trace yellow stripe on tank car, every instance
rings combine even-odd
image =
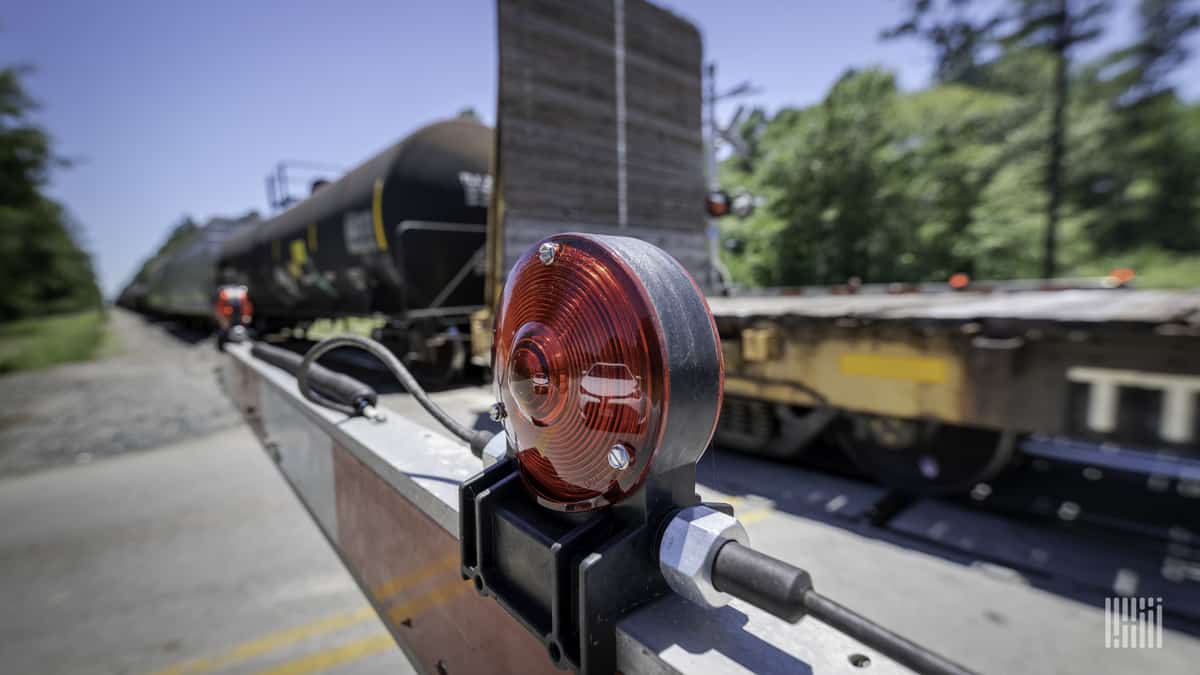
[[[303,273],[305,264],[308,258],[304,240],[296,239],[290,242],[289,250],[290,254],[290,260],[287,266],[290,274],[295,278],[300,278]]]
[[[382,178],[377,178],[374,183],[372,202],[372,218],[375,236],[379,250],[386,251],[388,247],[383,224],[382,207],[383,188],[384,186]]]
[[[317,242],[317,227],[316,223],[309,223],[307,233],[308,246],[309,250],[314,252],[318,249]]]
[[[947,379],[947,363],[941,358],[902,356],[893,356],[865,353],[844,353],[839,356],[839,369],[842,374],[890,379],[895,379],[927,383],[944,383]]]

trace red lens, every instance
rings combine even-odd
[[[720,217],[728,214],[730,210],[730,199],[728,194],[722,191],[715,191],[708,194],[706,198],[706,208],[710,216],[716,217]]]
[[[499,398],[506,407],[505,429],[510,444],[516,448],[519,469],[526,484],[544,506],[568,511],[587,510],[615,502],[637,489],[645,479],[663,432],[669,395],[665,351],[657,315],[643,285],[621,259],[600,241],[579,235],[557,235],[516,262],[505,287],[496,324],[494,371]]]

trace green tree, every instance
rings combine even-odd
[[[987,62],[999,29],[1005,20],[1003,13],[981,17],[973,14],[971,0],[907,0],[909,16],[899,24],[884,30],[880,36],[884,39],[915,37],[927,42],[934,51],[934,82],[982,85],[988,77]]]
[[[42,194],[50,168],[61,161],[54,157],[49,136],[29,117],[36,106],[21,84],[22,69],[9,68],[0,70],[0,321],[98,306],[101,298],[90,257],[79,245],[65,209]]]
[[[775,265],[772,282],[786,285],[810,283],[841,283],[852,277],[873,280],[904,275],[904,264],[893,253],[911,247],[911,212],[904,203],[904,153],[896,146],[897,137],[889,119],[894,115],[898,96],[893,74],[877,69],[846,72],[812,115],[792,116],[782,122],[791,128],[762,159],[760,184],[770,197],[769,212],[782,223],[772,238],[772,249],[780,264]]]
[[[884,35],[896,37],[914,35],[929,41],[936,51],[935,75],[944,81],[963,81],[975,84],[986,84],[990,78],[989,65],[980,61],[990,48],[1001,48],[999,60],[1007,54],[1033,50],[1050,55],[1054,65],[1049,100],[1051,119],[1046,145],[1045,172],[1045,221],[1042,250],[1042,277],[1053,277],[1057,271],[1056,261],[1058,230],[1065,189],[1065,165],[1072,54],[1079,45],[1094,40],[1102,34],[1103,21],[1111,9],[1109,0],[1011,0],[978,17],[972,11],[973,4],[968,0],[953,0],[939,5],[927,0],[914,0],[910,5],[911,19]]]
[[[1146,245],[1178,250],[1200,250],[1200,215],[1194,197],[1200,186],[1200,167],[1194,158],[1200,156],[1188,107],[1179,102],[1171,78],[1175,69],[1187,59],[1186,38],[1200,27],[1200,14],[1195,3],[1178,0],[1143,0],[1139,4],[1139,35],[1134,43],[1107,56],[1096,66],[1093,78],[1097,97],[1108,102],[1115,115],[1101,133],[1108,150],[1108,160],[1091,163],[1090,185],[1103,188],[1089,195],[1084,184],[1078,191],[1096,207],[1105,209],[1109,216],[1096,230],[1097,238],[1107,250]]]
[[[1173,70],[1188,57],[1187,40],[1200,23],[1195,0],[1141,0],[1139,34],[1133,43],[1095,60],[1081,61],[1078,46],[1099,36],[1109,15],[1108,3],[1091,0],[1011,0],[1001,3],[914,0],[911,19],[886,35],[922,37],[935,46],[934,86],[914,93],[897,92],[890,73],[876,69],[847,72],[817,106],[751,115],[737,131],[746,154],[726,160],[721,167],[721,185],[732,192],[747,190],[767,200],[751,217],[723,219],[724,261],[740,284],[831,284],[856,276],[868,281],[942,280],[960,270],[979,278],[1033,277],[1048,274],[1104,274],[1116,266],[1135,266],[1141,280],[1158,285],[1200,284],[1200,118],[1200,105],[1182,103],[1173,89]]]

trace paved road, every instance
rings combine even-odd
[[[26,416],[3,430],[0,462],[11,474],[0,480],[0,599],[0,673],[162,673],[402,673],[413,672],[333,551],[246,428],[240,424],[214,384],[212,346],[182,341],[128,314],[117,313],[114,326],[128,351],[109,362],[76,365],[0,380],[0,391]],[[65,414],[70,421],[55,429],[52,414]],[[27,392],[24,398],[12,394],[15,385]],[[99,424],[85,423],[93,409]]]

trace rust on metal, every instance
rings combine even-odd
[[[410,657],[420,663],[424,672],[468,673],[485,672],[559,673],[545,656],[545,648],[494,601],[479,596],[469,582],[462,579],[458,564],[459,546],[457,539],[418,509],[345,448],[335,445],[333,450],[337,521],[337,546],[394,636]]]

